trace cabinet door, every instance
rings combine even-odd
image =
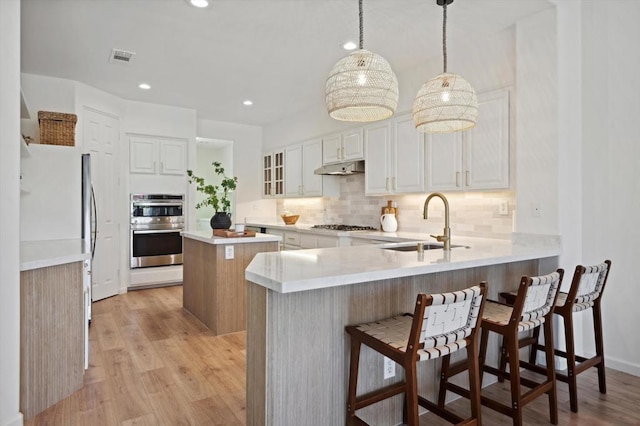
[[[415,128],[411,113],[399,117],[393,120],[392,159],[391,188],[393,192],[398,193],[424,192],[424,133],[418,132]]]
[[[352,131],[343,133],[342,136],[342,144],[341,148],[340,155],[341,160],[360,160],[364,158],[363,129],[359,128]]]
[[[262,183],[263,181],[262,190],[262,197],[269,197],[273,195],[273,156],[272,152],[267,154],[263,154],[262,161]]]
[[[300,197],[302,193],[302,145],[294,145],[285,149],[285,195],[288,197]]]
[[[390,193],[390,174],[388,157],[390,141],[390,131],[388,122],[369,126],[364,128],[365,158],[365,195],[378,195]]]
[[[466,189],[500,189],[509,187],[509,90],[500,90],[484,94],[479,96],[479,116],[476,126],[466,133],[464,143],[465,162],[464,175],[464,184]]]
[[[131,139],[130,142],[130,173],[152,174],[156,174],[156,141]]]
[[[461,161],[462,163],[462,132],[456,132],[454,133],[445,133],[441,134],[435,133],[427,134],[426,149],[426,157],[427,191],[454,191],[463,189],[462,184]]]
[[[307,142],[302,145],[302,195],[308,197],[319,196],[323,196],[323,181],[321,175],[315,175],[313,171],[322,166],[321,158],[323,145],[321,139],[311,141]]]
[[[282,197],[285,192],[285,178],[284,174],[285,164],[285,155],[284,151],[276,151],[273,155],[273,189],[272,194],[277,197]]]
[[[339,162],[341,158],[341,134],[337,134],[326,137],[322,139],[323,149],[322,156],[323,164],[329,164]]]
[[[186,143],[179,141],[162,141],[159,143],[160,163],[160,168],[159,170],[160,174],[171,175],[184,175],[186,171]]]

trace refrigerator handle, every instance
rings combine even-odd
[[[97,238],[98,219],[97,214],[97,206],[95,194],[93,185],[91,185],[91,196],[92,214],[95,225],[95,232],[92,231],[91,236],[92,239],[91,244],[91,259],[93,260],[95,253]]]

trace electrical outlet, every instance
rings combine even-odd
[[[234,246],[232,245],[226,245],[225,248],[225,260],[234,259]]]
[[[385,380],[391,378],[395,376],[395,371],[396,363],[388,357],[384,357],[384,378]]]
[[[506,200],[501,200],[499,204],[499,214],[505,216],[503,215],[508,215],[508,201]]]

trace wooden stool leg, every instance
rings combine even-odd
[[[500,348],[499,371],[502,373],[506,373],[507,364],[508,360],[507,350],[505,346],[505,340],[504,337],[501,345]],[[504,382],[505,378],[505,374],[499,374],[497,377],[499,382]]]
[[[480,394],[481,390],[480,371],[478,352],[476,345],[477,342],[472,342],[467,348],[467,363],[469,367],[468,371],[469,377],[469,384],[471,408],[471,417],[475,419],[478,425],[481,425],[481,398]]]
[[[600,304],[598,300],[592,309],[593,313],[594,331],[596,351],[596,355],[601,358],[596,366],[598,370],[599,391],[605,395],[606,391],[605,362],[604,355],[603,334]]]
[[[536,364],[537,354],[538,352],[537,345],[539,341],[539,337],[540,327],[536,327],[533,332],[534,344],[532,344],[530,348],[529,361],[530,364],[534,365]]]
[[[481,330],[481,334],[479,354],[479,377],[480,385],[482,385],[483,375],[483,371],[484,373],[483,367],[485,364],[486,353],[488,340],[489,330],[482,328]]]
[[[445,405],[447,388],[446,385],[448,381],[449,375],[450,355],[445,355],[442,359],[439,388],[438,397],[438,407],[444,408]]]
[[[549,320],[544,323],[545,353],[546,356],[547,380],[551,385],[551,389],[548,393],[550,416],[550,422],[556,426],[558,423],[557,394],[557,387],[555,377],[555,361],[553,339],[553,321]]]
[[[522,407],[520,381],[519,356],[518,340],[517,329],[513,336],[505,336],[504,343],[509,361],[510,371],[511,402],[511,406],[513,410],[513,426],[522,426]]]
[[[567,381],[569,389],[570,399],[570,407],[571,411],[576,413],[578,412],[577,389],[577,381],[575,352],[573,320],[571,312],[567,315],[563,315],[566,345],[567,375]]]
[[[356,397],[360,350],[361,346],[361,342],[351,337],[351,349],[350,362],[349,383],[348,390],[347,413],[347,419],[346,424],[350,425],[355,416]]]
[[[408,426],[419,426],[418,409],[417,373],[417,369],[416,362],[410,359],[407,364],[409,364],[404,366],[405,370],[406,390],[405,400],[406,408],[406,418],[405,420]]]

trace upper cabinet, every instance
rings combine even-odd
[[[186,172],[186,155],[187,145],[185,141],[175,140],[157,140],[150,138],[130,138],[130,173],[147,174],[176,175],[184,175]]]
[[[426,151],[427,191],[450,191],[471,190],[504,189],[509,187],[509,91],[505,89],[478,95],[479,107],[479,114],[476,126],[469,131],[443,134],[427,134]]]
[[[285,149],[285,197],[312,197],[323,196],[323,176],[313,174],[314,170],[322,166],[322,158],[323,142],[320,138],[303,143],[290,146]]]
[[[284,150],[282,150],[269,153],[263,154],[263,161],[262,165],[263,171],[263,178],[262,197],[280,197],[284,196],[284,188],[285,184],[284,179]]]
[[[322,164],[329,164],[352,160],[360,160],[364,159],[363,130],[359,128],[345,132],[329,136],[322,139]]]
[[[413,121],[411,114],[404,114],[393,119],[367,126],[364,130],[365,160],[365,195],[376,195],[420,192],[424,192],[424,135],[416,130]]]

